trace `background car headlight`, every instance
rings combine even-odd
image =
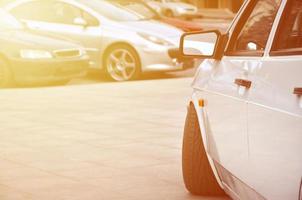
[[[156,36],[151,35],[144,33],[138,33],[140,36],[149,41],[156,44],[166,46],[173,46],[173,44],[168,41],[165,40]]]
[[[44,59],[51,58],[53,57],[51,53],[47,51],[41,50],[31,50],[25,49],[20,51],[20,56],[21,58],[30,59]]]

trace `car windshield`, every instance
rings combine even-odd
[[[166,0],[166,2],[170,2],[172,3],[175,2],[173,3],[183,2],[180,0]]]
[[[138,10],[137,6],[125,6],[120,4],[121,1],[107,0],[88,0],[90,1],[84,0],[77,0],[85,4],[99,13],[103,16],[109,19],[117,21],[137,21],[148,20],[153,17],[149,15],[142,14],[142,11],[138,12]]]
[[[12,16],[6,12],[1,9],[0,10],[0,30],[7,29],[22,29],[22,25]]]
[[[145,19],[152,19],[157,18],[159,17],[156,12],[157,11],[154,11],[146,5],[144,3],[135,1],[126,1],[118,0],[120,1],[115,1],[127,10],[130,10],[141,15],[145,17]]]

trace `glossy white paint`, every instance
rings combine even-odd
[[[207,60],[202,64],[201,68],[196,76],[193,86],[199,98],[205,98],[207,102],[206,109],[208,120],[207,136],[209,149],[208,152],[212,159],[217,162],[230,171],[236,171],[237,178],[244,179],[247,173],[248,151],[247,118],[246,112],[247,110],[247,104],[246,102],[247,94],[245,90],[243,95],[239,94],[240,88],[233,82],[238,78],[246,78],[246,69],[242,62],[230,57],[224,57],[222,61]]]
[[[25,22],[30,29],[36,32],[53,36],[72,41],[81,45],[86,49],[91,58],[91,68],[102,68],[102,57],[109,46],[118,43],[126,43],[132,46],[138,53],[142,64],[142,72],[153,71],[160,71],[179,70],[184,69],[182,65],[173,61],[168,54],[168,50],[171,48],[178,48],[180,37],[183,32],[178,29],[160,22],[152,20],[145,21],[115,21],[107,18],[85,4],[75,0],[57,0],[57,1],[67,3],[83,10],[83,11],[88,13],[99,21],[99,26],[91,26],[85,27],[73,24],[61,24],[42,21],[38,21],[19,19]],[[139,35],[138,33],[143,33],[160,38],[171,43],[167,46],[157,44],[149,41]],[[18,0],[13,2],[6,7],[6,10],[10,11],[14,8],[27,2],[31,2],[36,0]]]
[[[239,190],[234,191],[234,182],[223,177],[218,178],[226,191],[235,199],[252,199],[294,200],[299,198],[299,191],[302,174],[302,98],[292,93],[295,87],[302,87],[302,55],[290,56],[273,56],[269,55],[279,22],[287,1],[283,0],[273,26],[267,46],[263,57],[246,57],[224,56],[221,61],[205,60],[200,66],[193,83],[194,92],[192,98],[194,102],[201,98],[206,99],[207,103],[202,115],[197,116],[203,119],[198,120],[205,128],[206,134],[202,136],[206,141],[208,155],[211,159],[211,163],[214,161],[218,163],[243,183],[235,187]],[[242,87],[238,87],[233,81],[237,78],[252,80],[252,87],[248,90]],[[244,8],[235,20],[229,31],[231,35]],[[244,190],[245,185],[249,186],[250,190]],[[212,171],[217,172],[214,166]]]
[[[302,110],[299,106],[300,98],[293,94],[294,88],[302,85],[302,81],[301,77],[302,71],[302,56],[289,58],[277,57],[268,58],[262,61],[260,66],[252,71],[251,76],[252,81],[255,82],[254,89],[250,91],[248,107],[248,132],[250,140],[249,168],[250,184],[253,188],[257,188],[259,192],[272,199],[282,200],[283,199],[297,199],[298,195],[298,187],[302,174],[302,148],[301,144],[302,140]],[[257,183],[255,181],[253,177],[257,177]],[[259,169],[259,163],[263,167]]]

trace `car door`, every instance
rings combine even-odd
[[[222,180],[237,195],[242,199],[256,199],[262,197],[254,193],[253,190],[246,185],[250,180],[249,167],[249,157],[250,151],[249,146],[248,127],[247,104],[250,93],[254,88],[253,81],[253,71],[261,66],[268,40],[281,0],[254,0],[249,3],[236,24],[237,24],[231,31],[231,37],[224,57],[219,61],[214,61],[208,66],[215,66],[211,69],[215,72],[211,76],[206,86],[206,90],[210,91],[207,97],[208,102],[207,107],[208,117],[211,131],[210,144],[210,154],[214,159]]]
[[[259,67],[254,69],[253,74],[253,80],[254,88],[250,91],[248,107],[248,129],[250,149],[249,168],[249,175],[248,184],[268,199],[281,200],[287,199],[292,200],[299,199],[299,192],[302,174],[302,88],[302,1],[298,0],[289,0],[285,6],[281,20],[278,26],[274,40],[272,35],[272,47],[268,57],[264,59]]]
[[[101,35],[102,33],[100,23],[98,19],[87,11],[80,8],[76,5],[62,1],[30,1],[20,4],[10,9],[10,12],[19,19],[24,22],[29,29],[37,33],[59,38],[71,41],[79,44],[83,46],[91,57],[92,62],[93,60],[92,66],[96,67],[100,67],[98,62],[100,59],[99,50],[101,47]]]

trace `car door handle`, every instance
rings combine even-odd
[[[242,86],[248,89],[250,89],[252,84],[252,81],[247,80],[243,79],[235,79],[235,84],[239,86]]]
[[[295,95],[302,96],[302,88],[294,88],[294,92],[293,92]]]

